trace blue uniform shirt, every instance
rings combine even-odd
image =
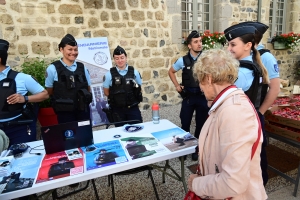
[[[176,72],[183,69],[185,66],[184,67],[183,57],[181,57],[173,64],[173,68]],[[200,55],[200,53],[196,56],[198,57],[193,57],[193,56],[191,53],[190,56],[195,60],[193,61],[197,60]]]
[[[26,95],[27,92],[29,92],[32,94],[36,94],[42,92],[44,89],[38,82],[29,75],[27,74],[22,73],[18,73],[15,79],[16,85],[16,93],[23,95]],[[8,66],[1,72],[0,73],[0,81],[6,78],[8,73],[11,68]],[[9,121],[18,117],[22,115],[21,114],[14,117],[6,119],[0,119],[0,122],[4,122]]]
[[[53,88],[53,85],[54,81],[58,81],[58,77],[56,69],[54,65],[52,64],[50,65],[49,65],[46,71],[46,72],[45,86],[48,88]],[[60,58],[61,63],[69,70],[73,72],[77,69],[77,64],[75,61],[71,66],[67,66]],[[90,75],[86,67],[84,66],[85,75],[89,86],[91,85]]]
[[[238,77],[238,78],[234,84],[235,85],[239,88],[240,88],[244,91],[247,91],[251,86],[254,79],[253,72],[253,71],[246,68],[240,67],[239,66]],[[240,60],[245,60],[253,62],[252,56],[250,55]]]
[[[267,52],[265,52],[261,57],[262,62],[266,68],[268,72],[269,78],[270,80],[274,78],[279,78],[279,69],[278,64],[276,59],[271,53]],[[257,46],[257,50],[264,49],[264,46],[260,44]]]
[[[104,76],[104,80],[103,85],[104,88],[110,88],[108,87],[112,86],[112,76],[109,70]],[[135,81],[140,85],[142,85],[142,79],[139,73],[136,69],[134,69]],[[119,74],[122,76],[126,75],[128,71],[128,66],[126,63],[126,68],[124,70],[120,70],[117,66],[116,68]]]

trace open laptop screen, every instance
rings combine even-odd
[[[48,126],[41,127],[41,132],[44,143],[46,154],[49,154],[67,150],[84,146],[88,146],[92,144],[93,144],[93,135],[92,128],[91,124],[89,120],[85,121],[83,121],[77,122],[77,121]]]

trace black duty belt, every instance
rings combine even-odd
[[[188,92],[190,91],[187,92],[189,96],[193,96],[204,95],[204,93],[203,92],[199,92],[193,93],[195,92]]]
[[[33,122],[34,121],[29,119],[27,120],[14,120],[6,122],[0,122],[0,128],[9,127],[9,126],[18,125],[25,125],[29,124]]]

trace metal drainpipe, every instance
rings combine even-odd
[[[257,17],[257,21],[260,22],[261,22],[261,10],[262,4],[261,0],[258,0],[258,7],[257,11],[258,11]]]

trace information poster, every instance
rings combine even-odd
[[[95,38],[90,38],[76,39],[78,46],[79,54],[77,58],[77,62],[82,62],[89,71],[91,78],[91,84],[92,82],[91,88],[93,96],[93,100],[90,106],[92,126],[96,126],[106,124],[110,123],[109,122],[106,115],[102,110],[103,108],[107,108],[108,106],[107,102],[107,98],[104,94],[102,83],[103,83],[103,77],[108,70],[112,67],[112,63],[108,43],[107,37],[99,37]]]

